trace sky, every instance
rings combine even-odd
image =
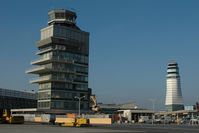
[[[38,51],[34,43],[40,40],[40,29],[47,27],[48,17],[48,12],[54,9],[67,9],[77,12],[77,24],[82,30],[90,32],[89,82],[89,87],[93,89],[93,92],[96,96],[98,102],[115,104],[122,103],[136,102],[139,108],[152,108],[152,101],[155,100],[155,110],[163,110],[164,106],[166,89],[166,71],[168,62],[177,60],[180,70],[182,95],[184,100],[185,105],[192,105],[199,100],[199,84],[198,80],[199,70],[199,63],[198,59],[199,55],[199,0],[16,0],[1,1],[0,8],[0,47],[0,88],[14,89],[19,90],[26,90],[37,89],[37,85],[29,83],[29,79],[34,78],[36,75],[25,74],[25,70],[35,67],[30,65],[31,61],[40,58],[34,54]]]

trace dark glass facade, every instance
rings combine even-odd
[[[37,93],[27,92],[12,90],[4,89],[0,88],[0,109],[17,109],[32,108],[36,108],[37,106]]]

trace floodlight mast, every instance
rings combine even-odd
[[[80,97],[76,96],[74,98],[79,100],[79,116],[80,118],[80,114],[81,106],[80,108],[81,103],[81,99],[85,98],[85,96]]]

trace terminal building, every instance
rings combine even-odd
[[[166,111],[171,111],[184,110],[184,104],[182,96],[180,81],[179,68],[177,63],[175,62],[170,62],[168,65],[167,69],[167,73],[166,88],[166,102],[165,100]]]
[[[41,29],[41,40],[35,43],[39,51],[36,54],[40,56],[40,58],[36,60],[31,62],[32,65],[36,65],[37,67],[33,69],[27,70],[26,73],[31,74],[36,74],[40,77],[30,80],[31,83],[39,83],[38,96],[38,109],[45,109],[62,110],[77,111],[79,105],[78,98],[82,99],[81,100],[81,110],[89,110],[90,94],[91,91],[88,88],[88,77],[89,55],[89,32],[84,31],[79,28],[76,24],[76,13],[71,11],[65,10],[53,10],[48,13],[50,19],[47,27]]]
[[[8,89],[4,89],[0,88],[0,109],[14,109],[35,108],[37,107],[37,93],[30,91],[29,92],[23,91],[12,90]]]

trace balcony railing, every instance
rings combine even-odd
[[[51,76],[46,76],[44,77],[34,78],[30,80],[30,83],[35,83],[49,80],[51,79]]]
[[[70,60],[63,58],[55,57],[51,58],[53,57],[47,57],[49,58],[38,59],[31,62],[31,64],[38,64],[43,62],[52,60],[53,61],[57,61],[70,63],[74,63],[74,60]]]
[[[50,47],[49,49],[49,47],[47,48],[42,49],[36,53],[37,55],[47,52],[54,50],[62,50],[62,51],[66,49],[65,46],[57,46],[57,44],[55,48]]]
[[[37,52],[36,54],[38,55],[43,53],[46,52],[53,50],[53,48],[46,48],[44,49],[43,49]]]
[[[37,74],[42,73],[48,71],[62,72],[65,73],[71,73],[75,74],[77,73],[73,70],[60,68],[54,68],[51,66],[42,66],[40,67],[34,68],[26,70],[26,73],[33,73]]]
[[[31,61],[31,64],[35,64],[46,61],[51,59],[53,59],[49,57],[49,58],[38,59]]]
[[[42,66],[34,68],[33,68],[26,70],[26,73],[30,73],[42,70],[46,69],[46,67]]]
[[[81,72],[75,71],[75,75],[89,76],[88,75],[88,71],[87,73],[83,73]]]
[[[38,83],[50,81],[54,81],[67,82],[73,82],[73,80],[59,77],[43,76],[45,77],[43,77],[35,78],[30,80],[30,83]]]

